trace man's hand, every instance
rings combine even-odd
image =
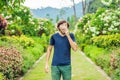
[[[49,64],[48,64],[51,53],[53,46],[49,45],[47,49],[46,57],[45,68],[45,72],[48,73],[49,71]]]
[[[45,66],[45,72],[48,73],[49,71],[49,65],[47,63]]]
[[[69,31],[66,27],[65,31],[65,35],[68,36],[69,35]]]

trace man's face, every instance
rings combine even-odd
[[[60,32],[63,34],[65,34],[66,30],[68,30],[67,23],[64,23],[60,25],[59,28]]]

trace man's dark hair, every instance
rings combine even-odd
[[[67,27],[69,28],[69,23],[65,20],[61,20],[57,23],[57,27],[58,29],[60,25],[64,23],[67,23]]]

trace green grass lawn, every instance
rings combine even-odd
[[[86,57],[81,54],[80,53],[79,51],[75,52],[72,52],[72,57],[71,55],[72,61],[72,80],[107,80],[107,78],[100,73],[95,66],[95,65],[92,64],[85,58]],[[30,72],[24,76],[23,80],[51,80],[50,71],[49,73],[45,73],[44,71],[45,61],[45,56],[36,66],[32,68]]]

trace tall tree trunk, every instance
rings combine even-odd
[[[86,0],[82,0],[82,3],[83,15],[85,15],[86,4]]]
[[[74,12],[75,24],[77,20],[76,15],[76,11],[75,4],[74,0],[72,0],[73,4],[73,8]]]

